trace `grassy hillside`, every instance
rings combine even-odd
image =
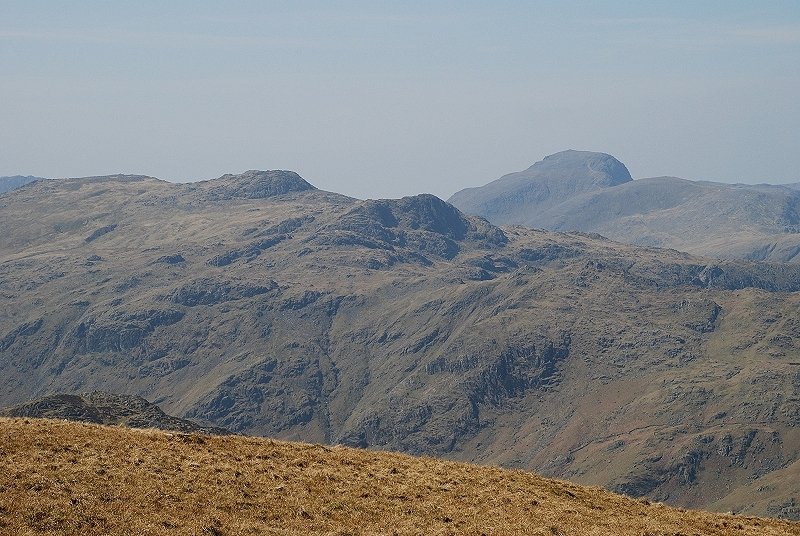
[[[242,437],[220,437],[118,428],[50,420],[0,418],[0,532],[4,534],[142,534],[201,534],[218,535],[251,534],[392,534],[689,535],[757,535],[800,534],[800,524],[781,521],[676,509],[521,472],[387,453]]]

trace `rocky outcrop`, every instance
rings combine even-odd
[[[181,264],[185,262],[185,258],[181,254],[177,253],[175,254],[165,255],[158,258],[155,262],[156,263],[171,265],[176,265]]]
[[[289,218],[278,223],[261,230],[254,228],[250,229],[244,233],[246,236],[259,237],[265,237],[279,235],[286,235],[296,231],[306,225],[314,222],[315,218],[309,215],[299,217]]]
[[[42,327],[44,320],[42,317],[34,321],[25,322],[17,326],[1,338],[0,339],[0,351],[6,350],[19,339],[32,336]]]
[[[117,352],[129,350],[139,345],[158,328],[168,326],[181,320],[185,314],[182,310],[175,309],[145,309],[133,311],[115,310],[95,316],[90,316],[79,323],[72,334],[71,342],[78,353],[93,352]]]
[[[246,283],[237,283],[229,281],[219,281],[207,278],[195,280],[176,289],[169,298],[175,304],[191,307],[202,305],[214,305],[226,302],[239,300],[267,293],[278,288],[278,284],[274,281],[267,281],[263,284],[257,285]]]
[[[636,497],[648,496],[656,500],[668,500],[673,495],[684,495],[701,486],[709,487],[717,479],[725,479],[720,475],[725,471],[741,473],[750,481],[755,481],[759,478],[786,465],[787,456],[792,456],[792,447],[785,444],[780,432],[766,428],[755,428],[743,426],[736,426],[729,429],[720,429],[693,434],[677,428],[672,434],[670,447],[656,446],[651,440],[648,445],[649,449],[642,453],[632,472],[612,487],[615,491]]]
[[[250,199],[263,199],[298,192],[310,191],[317,189],[294,172],[277,170],[267,171],[250,170],[240,174],[228,174],[207,183],[207,195],[209,199],[221,201],[237,198]]]
[[[413,262],[428,262],[427,257],[453,259],[461,250],[460,243],[465,241],[489,248],[503,247],[508,240],[503,231],[482,219],[466,217],[451,205],[432,195],[423,194],[395,200],[370,200],[362,202],[331,224],[320,229],[310,242],[323,245],[366,247],[372,249],[381,249],[400,253],[399,258]],[[417,257],[403,256],[403,251]]]
[[[226,266],[241,259],[246,261],[251,260],[257,257],[265,250],[274,247],[290,237],[286,235],[279,235],[252,242],[243,247],[238,248],[216,255],[207,261],[208,265],[219,267]]]
[[[212,426],[204,426],[191,421],[167,415],[157,406],[138,396],[112,394],[103,392],[93,392],[79,395],[59,394],[46,396],[21,404],[0,410],[0,416],[59,419],[108,425],[120,425],[136,428],[152,428],[185,433],[200,433],[212,435],[230,435],[229,431],[223,428]]]

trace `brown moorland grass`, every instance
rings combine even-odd
[[[359,534],[614,535],[800,535],[800,523],[676,509],[522,472],[389,453],[277,441],[248,437],[216,437],[33,419],[0,419],[0,533],[9,535],[180,534],[215,535],[262,534]]]

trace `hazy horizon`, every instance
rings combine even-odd
[[[780,184],[800,181],[800,102],[800,4],[786,1],[763,5],[719,1],[697,4],[615,2],[589,3],[405,3],[401,6],[379,6],[364,2],[342,2],[334,8],[323,2],[145,2],[134,5],[101,2],[67,3],[0,2],[0,66],[5,78],[0,90],[0,175],[83,176],[117,173],[145,174],[172,181],[208,179],[249,169],[291,169],[319,188],[359,197],[394,197],[429,192],[446,198],[459,189],[482,185],[507,173],[524,169],[548,154],[571,148],[609,153],[623,162],[635,178],[669,175],[698,180]]]

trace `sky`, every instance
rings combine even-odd
[[[362,198],[399,197],[428,191],[442,197],[525,168],[549,154],[570,148],[610,153],[625,163],[635,178],[666,175],[729,182],[800,182],[800,1],[733,1],[456,2],[150,1],[0,1],[0,175],[67,177],[122,173],[146,174],[173,181],[206,179],[250,169],[291,169],[318,187]]]

